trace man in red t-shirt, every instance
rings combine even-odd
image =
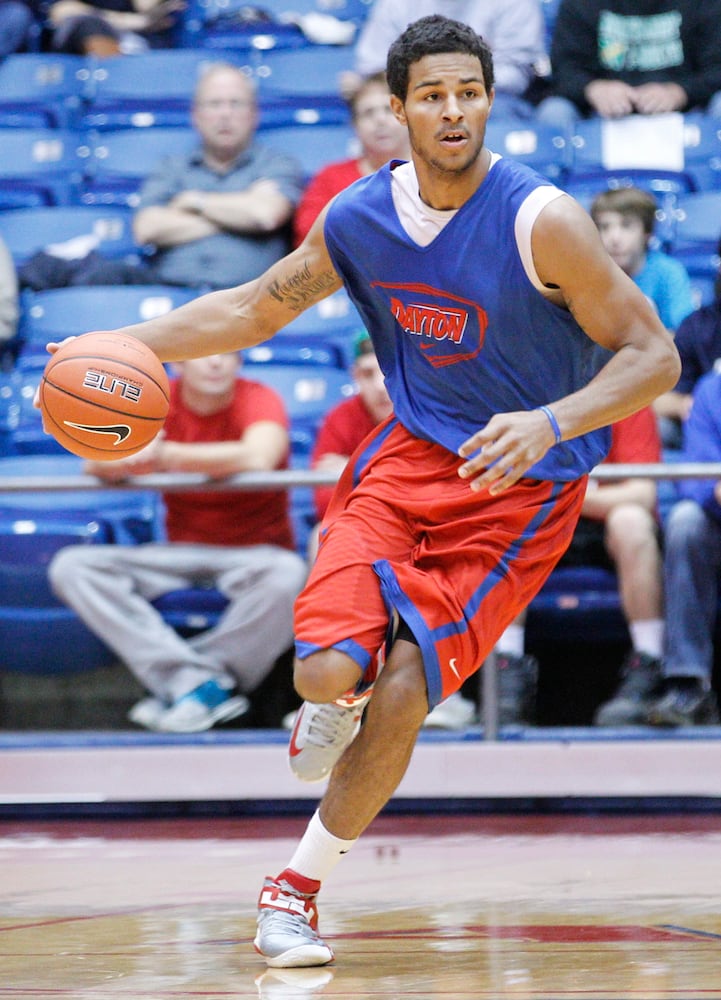
[[[379,365],[368,333],[363,329],[356,338],[354,350],[355,357],[352,374],[358,390],[357,394],[341,402],[329,411],[319,429],[311,457],[311,468],[327,471],[341,471],[356,448],[366,436],[392,412],[392,405],[385,386],[384,377]],[[316,487],[314,495],[316,513],[318,522],[322,521],[333,492],[333,486]],[[317,548],[319,524],[309,540],[309,561],[313,561]]]
[[[662,558],[659,540],[656,484],[652,479],[634,477],[620,480],[589,480],[581,516],[571,543],[558,565],[599,565],[615,569],[622,607],[629,630],[632,647],[621,668],[621,682],[611,699],[597,709],[594,720],[599,726],[617,726],[645,722],[645,710],[661,687],[660,662],[663,648]],[[530,722],[533,714],[538,665],[534,657],[524,654],[525,613],[503,633],[496,646],[499,686],[500,723]],[[661,444],[654,410],[646,407],[612,426],[612,440],[606,463],[621,464],[657,463],[661,461]]]
[[[287,491],[250,491],[167,492],[165,496],[167,541],[137,545],[69,546],[59,552],[48,569],[53,589],[127,666],[150,693],[130,710],[130,720],[154,731],[196,732],[243,714],[250,707],[246,694],[258,686],[282,653],[292,646],[292,607],[306,577],[306,564],[293,549]],[[288,419],[282,399],[270,387],[239,377],[240,355],[232,353],[186,361],[173,366],[178,377],[172,382],[170,408],[163,430],[140,454],[109,463],[88,463],[87,472],[111,482],[151,472],[199,473],[215,480],[243,472],[287,468],[289,448]],[[167,592],[188,587],[213,587],[230,601],[219,622],[212,628],[186,640],[165,622],[151,602]]]

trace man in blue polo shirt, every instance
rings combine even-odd
[[[302,169],[292,158],[266,148],[255,140],[258,112],[252,83],[240,69],[224,63],[213,63],[201,77],[193,100],[192,121],[201,142],[190,154],[165,158],[141,188],[139,208],[134,219],[134,232],[137,243],[153,245],[157,250],[150,266],[156,280],[166,283],[192,286],[229,287],[255,278],[289,250],[287,227],[303,189]]]

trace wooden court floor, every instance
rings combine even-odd
[[[302,998],[409,998],[551,1000],[721,1000],[721,816],[480,816],[381,816],[329,879],[320,897],[321,932],[335,945],[336,963],[322,970],[269,971],[252,949],[255,903],[262,877],[283,868],[306,821],[300,819],[194,819],[38,822],[0,821],[0,999],[165,1000],[240,998],[295,1000]]]

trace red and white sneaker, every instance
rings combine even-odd
[[[289,743],[289,764],[292,771],[301,781],[316,782],[325,779],[359,731],[364,711],[373,691],[374,684],[383,663],[382,652],[370,664],[358,686],[333,702],[321,703],[304,702],[297,711]]]
[[[333,960],[333,951],[318,935],[318,914],[315,900],[321,883],[284,871],[275,879],[266,877],[258,902],[257,933],[254,942],[255,950],[264,957],[269,967],[282,968],[324,966]],[[286,875],[293,877],[293,885],[287,880]]]
[[[297,713],[289,744],[289,765],[296,777],[305,782],[317,782],[326,778],[340,757],[353,740],[360,729],[363,713],[372,693],[372,688],[360,696],[355,696],[353,704],[345,704],[346,698],[335,702],[319,704],[305,701]]]

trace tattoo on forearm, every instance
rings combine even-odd
[[[319,295],[335,284],[335,274],[331,270],[318,274],[313,274],[306,261],[295,273],[282,282],[274,281],[269,285],[269,293],[278,301],[285,304],[294,311],[300,312],[316,299]]]

